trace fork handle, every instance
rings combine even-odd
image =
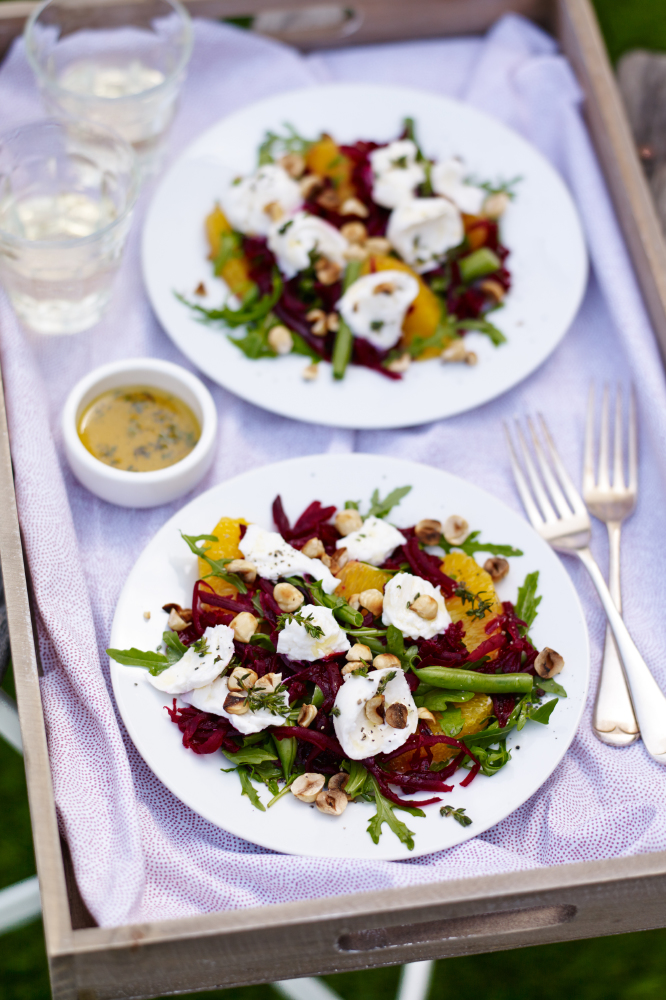
[[[607,625],[597,695],[593,713],[593,729],[599,740],[609,745],[621,747],[630,745],[640,737],[620,657],[610,627]],[[621,614],[620,560],[621,521],[609,521],[607,525],[609,538],[610,561],[609,566],[609,589],[617,609]]]
[[[589,547],[574,550],[587,570],[596,588],[602,603],[620,655],[631,694],[634,709],[645,747],[652,758],[659,763],[666,765],[666,699],[633,641],[617,609],[601,572]]]

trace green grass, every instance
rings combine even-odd
[[[591,1000],[664,1000],[666,996],[666,929],[644,933],[445,960],[437,963],[430,998],[482,996],[487,1000]],[[35,873],[22,758],[0,740],[0,800],[4,817],[0,829],[0,887],[8,885]],[[0,1000],[47,1000],[50,994],[41,922],[0,936]],[[614,62],[624,51],[636,47],[666,50],[666,0],[593,0]],[[344,1000],[391,1000],[395,995],[400,970],[391,968],[325,977]],[[207,993],[211,1000],[272,1000],[277,996],[268,986],[260,986]],[[2,686],[12,695],[14,691],[10,675]]]

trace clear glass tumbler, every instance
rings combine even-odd
[[[84,118],[111,127],[135,148],[144,176],[157,171],[161,165],[167,132],[175,113],[178,95],[192,50],[192,29],[190,16],[179,0],[143,0],[139,3],[119,4],[95,1],[72,4],[69,0],[46,0],[32,14],[26,23],[25,44],[27,57],[35,73],[49,114]]]
[[[97,323],[110,299],[113,279],[120,263],[139,186],[139,172],[135,153],[125,141],[106,128],[92,123],[67,120],[47,120],[26,125],[0,136],[0,278],[21,321],[29,328],[45,334],[68,334],[82,331]]]

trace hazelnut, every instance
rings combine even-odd
[[[307,174],[306,176],[302,177],[299,184],[302,197],[306,200],[310,198],[314,193],[323,187],[323,179],[317,175],[313,174]]]
[[[375,617],[381,616],[383,609],[383,595],[378,589],[369,589],[359,593],[359,598],[361,606],[366,608]]]
[[[408,716],[409,714],[407,706],[399,702],[395,702],[388,706],[385,711],[385,722],[393,728],[400,729],[405,729],[408,724]]]
[[[167,621],[168,627],[174,631],[182,631],[188,627],[188,623],[181,616],[175,608],[172,608],[169,613],[168,622]]]
[[[322,310],[317,308],[309,311],[306,315],[306,319],[312,324],[311,331],[315,336],[325,336],[328,330],[327,319],[327,314]]]
[[[326,814],[337,816],[341,815],[347,807],[348,799],[344,791],[337,789],[331,790],[322,790],[317,796],[315,802],[318,810]]]
[[[206,285],[202,282],[200,282],[194,290],[194,294],[203,297],[207,295]]]
[[[427,595],[422,595],[415,599],[410,605],[409,609],[415,613],[424,620],[431,621],[437,617],[438,607],[436,600],[432,597]]]
[[[340,206],[340,199],[334,188],[328,188],[318,195],[316,199],[318,205],[327,210],[332,211],[337,211]]]
[[[289,176],[295,179],[301,178],[305,171],[306,167],[305,159],[298,153],[293,152],[285,155],[279,160],[279,165],[282,166]]]
[[[321,558],[325,553],[324,545],[320,539],[315,536],[307,541],[300,551],[309,558],[316,559]]]
[[[467,352],[462,338],[453,341],[442,351],[441,358],[442,362],[450,363],[465,362],[467,354]]]
[[[293,794],[301,801],[308,803],[313,803],[324,786],[325,782],[324,775],[316,773],[305,773],[294,780],[290,787]]]
[[[548,647],[544,647],[538,655],[534,663],[535,670],[540,677],[548,680],[561,672],[564,666],[564,659],[559,653]]]
[[[469,533],[469,526],[467,521],[463,518],[457,515],[452,515],[445,522],[443,528],[443,534],[447,542],[452,545],[458,545],[464,542]]]
[[[497,219],[503,215],[511,200],[509,196],[506,192],[497,192],[488,196],[485,200],[482,207],[482,213],[486,218]]]
[[[340,214],[344,216],[354,215],[360,218],[367,218],[369,214],[369,210],[358,198],[350,197],[343,202],[340,208]]]
[[[342,272],[342,268],[337,264],[324,257],[320,257],[315,264],[315,271],[317,278],[321,284],[328,286],[333,284],[340,279]]]
[[[335,550],[335,552],[331,560],[330,569],[333,574],[337,574],[349,561],[349,557],[347,549],[344,546]]]
[[[257,618],[252,614],[248,612],[241,612],[230,622],[229,626],[234,632],[234,638],[241,643],[248,643],[257,630],[259,623]]]
[[[389,240],[384,237],[369,237],[366,241],[365,246],[368,251],[372,254],[384,255],[389,253],[391,249],[391,244]]]
[[[407,351],[397,358],[393,360],[386,365],[387,370],[401,374],[405,373],[411,365],[412,360],[411,356]]]
[[[396,669],[394,668],[401,669],[401,663],[398,657],[392,654],[379,654],[373,658],[373,667],[376,669],[381,670],[389,668]]]
[[[346,536],[360,529],[363,525],[363,520],[357,509],[346,509],[339,511],[335,518],[335,527],[342,536]]]
[[[278,221],[284,217],[284,210],[278,201],[272,201],[264,206],[263,212],[269,216],[272,221]]]
[[[319,557],[321,562],[329,569],[332,563],[331,557],[325,553]]]
[[[258,679],[253,686],[253,691],[263,691],[267,693],[274,693],[280,685],[282,681],[282,674],[280,673],[269,672]]]
[[[493,299],[496,303],[500,303],[505,298],[506,292],[503,286],[496,279],[488,278],[480,282],[479,286],[480,290]]]
[[[328,787],[328,792],[337,791],[343,791],[349,779],[349,775],[344,772],[339,772],[329,778]]]
[[[491,577],[495,583],[506,577],[509,571],[509,562],[503,557],[495,556],[487,559],[484,564],[483,568]]]
[[[143,617],[146,621],[150,620],[151,616],[151,612],[149,611],[144,611],[143,613]]]
[[[233,715],[241,715],[246,713],[249,711],[249,707],[247,703],[247,697],[229,693],[225,699],[223,706],[226,713]]]
[[[342,236],[351,244],[362,244],[367,238],[367,230],[364,224],[360,222],[351,222],[343,225],[340,230]]]
[[[365,705],[365,713],[366,717],[372,724],[379,725],[384,723],[384,708],[385,698],[383,694],[374,696],[367,701]]]
[[[339,316],[336,312],[332,312],[326,316],[326,323],[327,329],[331,332],[337,332],[339,328],[339,322],[340,324]]]
[[[233,669],[228,679],[228,690],[232,693],[239,693],[246,692],[254,687],[258,680],[258,676],[256,672],[246,667],[238,666]]]
[[[273,596],[281,611],[286,612],[295,612],[304,603],[304,596],[297,588],[288,583],[277,583],[273,591]]]
[[[318,711],[315,705],[311,704],[304,704],[301,708],[297,720],[297,725],[307,729],[316,717]]]
[[[420,542],[427,546],[434,546],[439,544],[442,533],[442,525],[439,520],[431,519],[422,519],[415,525],[415,533]]]
[[[353,610],[358,611],[360,608],[360,595],[356,593],[350,596],[348,600],[349,605]]]
[[[392,295],[396,291],[396,287],[394,283],[390,281],[383,281],[376,285],[373,290],[372,294],[377,295],[383,294],[386,295]]]
[[[464,360],[467,365],[472,366],[476,365],[478,362],[478,356],[474,351],[470,351],[466,353]]]
[[[306,381],[315,381],[318,377],[319,371],[319,367],[318,363],[312,363],[303,369],[302,378]]]
[[[369,255],[366,245],[349,244],[342,253],[346,261],[363,261],[367,259]]]
[[[417,712],[418,718],[423,721],[427,723],[430,727],[437,726],[437,721],[435,717],[431,711],[425,707],[420,707]]]
[[[352,660],[345,663],[345,664],[341,669],[341,674],[344,676],[352,673],[356,670],[366,667],[367,668],[368,664],[360,660]]]
[[[372,653],[370,649],[367,645],[360,643],[355,643],[346,654],[346,659],[349,661],[365,661],[369,664],[372,660]]]
[[[291,352],[293,345],[293,338],[289,329],[283,325],[276,325],[269,331],[267,339],[270,347],[279,355],[284,355]]]
[[[226,571],[237,575],[247,584],[253,584],[257,575],[257,567],[249,561],[244,559],[235,559],[226,565]]]

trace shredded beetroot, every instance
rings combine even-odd
[[[516,701],[515,695],[510,694],[508,695],[492,695],[493,709],[497,719],[499,727],[502,728],[507,724],[509,718],[515,707]]]
[[[417,538],[414,536],[402,547],[407,560],[414,573],[429,582],[434,586],[440,586],[443,596],[448,597],[453,596],[457,585],[455,581],[443,573],[440,568],[440,560],[421,549]]]
[[[319,751],[329,751],[335,754],[340,758],[344,758],[344,752],[336,739],[320,732],[314,731],[310,728],[306,728],[297,726],[286,726],[284,727],[276,727],[271,730],[272,734],[278,739],[295,738],[300,741],[306,742],[318,747]]]
[[[228,721],[222,717],[203,712],[192,707],[178,708],[175,697],[171,708],[165,706],[172,722],[177,724],[183,736],[183,746],[200,755],[209,754],[217,751],[221,748],[233,752],[239,749],[240,744],[231,740],[231,735],[241,736],[230,725]]]

